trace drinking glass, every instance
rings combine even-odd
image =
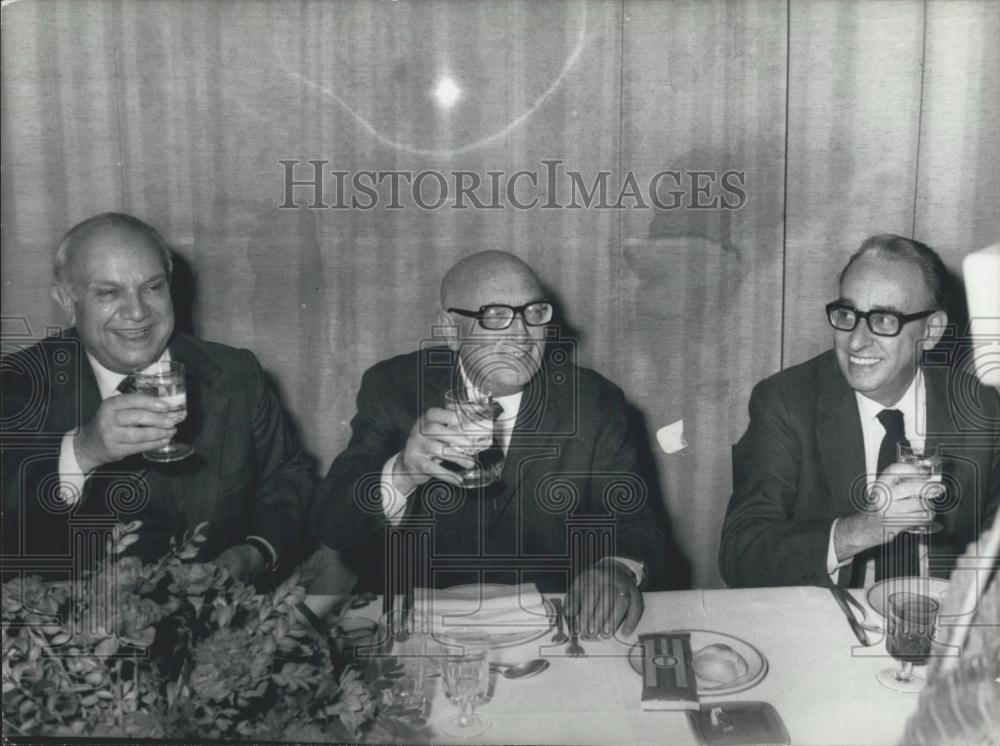
[[[487,732],[491,726],[490,721],[474,711],[475,705],[487,695],[490,681],[489,658],[489,637],[484,631],[472,629],[457,629],[440,636],[449,653],[442,664],[445,693],[451,701],[459,706],[459,713],[448,718],[442,725],[442,731],[450,736],[460,738],[475,738]]]
[[[888,599],[887,630],[887,652],[901,663],[900,669],[890,668],[878,671],[877,680],[886,687],[902,692],[917,693],[926,685],[926,677],[913,671],[914,663],[925,663],[930,654],[932,637],[939,606],[935,600],[927,596],[908,592],[898,592],[890,595]]]
[[[137,392],[159,398],[168,405],[170,413],[186,415],[187,409],[184,364],[174,361],[160,361],[135,371],[135,388]],[[192,445],[171,441],[168,445],[142,453],[144,458],[153,462],[163,463],[181,460],[193,454],[194,450]]]
[[[909,444],[897,443],[897,462],[915,467],[921,471],[928,482],[936,484],[932,487],[925,487],[921,494],[922,499],[926,502],[940,497],[944,490],[942,483],[942,461],[938,445],[930,445],[920,441],[914,441]],[[933,521],[925,525],[908,527],[905,532],[916,534],[933,534],[941,531],[943,527],[939,521]]]
[[[445,393],[446,407],[456,412],[459,419],[459,428],[465,439],[464,443],[455,449],[477,461],[470,469],[463,469],[456,464],[446,460],[441,463],[445,467],[460,474],[462,486],[466,488],[484,487],[499,480],[503,465],[503,455],[501,449],[493,447],[494,409],[493,399],[490,392],[474,388],[452,390]]]
[[[425,683],[428,673],[429,662],[428,657],[430,653],[428,637],[420,632],[407,635],[403,641],[396,640],[392,651],[400,667],[400,675],[393,679],[392,692],[393,698],[406,707],[423,707],[425,700]]]

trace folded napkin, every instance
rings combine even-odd
[[[418,588],[414,594],[413,618],[418,629],[429,629],[434,632],[442,632],[462,627],[470,627],[480,629],[490,635],[499,635],[529,631],[533,628],[547,628],[549,624],[548,610],[540,593],[533,583],[503,586],[463,586],[459,588],[442,590]]]

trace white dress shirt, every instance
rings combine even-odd
[[[906,438],[911,442],[924,440],[928,431],[926,420],[926,393],[922,371],[918,368],[917,373],[909,386],[902,396],[894,405],[887,407],[855,391],[855,397],[860,417],[863,439],[867,483],[869,490],[875,481],[880,448],[886,432],[884,427],[878,418],[878,414],[885,409],[898,409],[902,414]],[[834,545],[834,532],[839,518],[834,520],[831,526],[827,557],[827,570],[832,581],[836,583],[836,577],[840,569],[850,563],[854,557],[846,558],[838,562]],[[870,559],[867,564],[865,576],[865,586],[869,585],[874,577],[874,564]]]

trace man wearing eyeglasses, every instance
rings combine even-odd
[[[825,308],[833,333],[833,350],[766,379],[755,387],[749,404],[750,424],[733,451],[733,491],[722,533],[719,569],[729,586],[813,584],[866,585],[888,578],[918,574],[923,547],[917,532],[938,529],[927,537],[931,574],[947,575],[948,565],[978,533],[978,526],[996,510],[1000,480],[1000,404],[996,393],[964,373],[941,364],[921,364],[922,352],[933,349],[946,329],[945,294],[948,272],[937,254],[924,244],[884,233],[870,237],[850,259],[840,278],[840,297]],[[944,465],[940,484],[916,467],[898,463],[898,447],[922,444],[939,447]]]
[[[335,460],[316,494],[312,520],[321,541],[354,556],[362,587],[381,592],[385,583],[381,540],[404,519],[427,518],[433,527],[430,567],[409,568],[418,583],[444,587],[463,583],[536,582],[543,591],[568,591],[567,614],[579,617],[584,635],[631,634],[642,612],[641,588],[666,585],[672,550],[654,513],[655,480],[641,464],[639,442],[629,422],[622,390],[598,374],[572,363],[572,349],[559,341],[553,307],[531,267],[506,252],[486,251],[462,259],[444,277],[436,328],[447,336],[447,346],[433,346],[377,364],[362,378],[349,446]],[[462,453],[471,436],[463,431],[458,412],[445,404],[445,393],[454,390],[489,391],[495,404],[491,447],[481,455],[503,459],[499,482],[481,487],[462,487],[459,471],[472,467],[475,459]],[[592,529],[605,538],[596,542],[575,541]]]

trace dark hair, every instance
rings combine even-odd
[[[947,289],[949,278],[948,272],[942,260],[935,251],[923,243],[892,234],[876,234],[866,239],[852,256],[840,274],[839,281],[842,285],[846,273],[855,262],[864,257],[870,255],[891,262],[901,261],[910,263],[918,268],[923,275],[926,287],[930,295],[933,310],[944,310],[947,302]]]
[[[141,220],[130,215],[121,213],[107,212],[88,218],[69,229],[62,239],[55,252],[53,270],[56,281],[62,283],[66,282],[65,269],[70,260],[70,254],[79,243],[102,228],[113,227],[130,229],[148,236],[160,250],[168,277],[172,274],[173,262],[169,248],[156,230]]]

